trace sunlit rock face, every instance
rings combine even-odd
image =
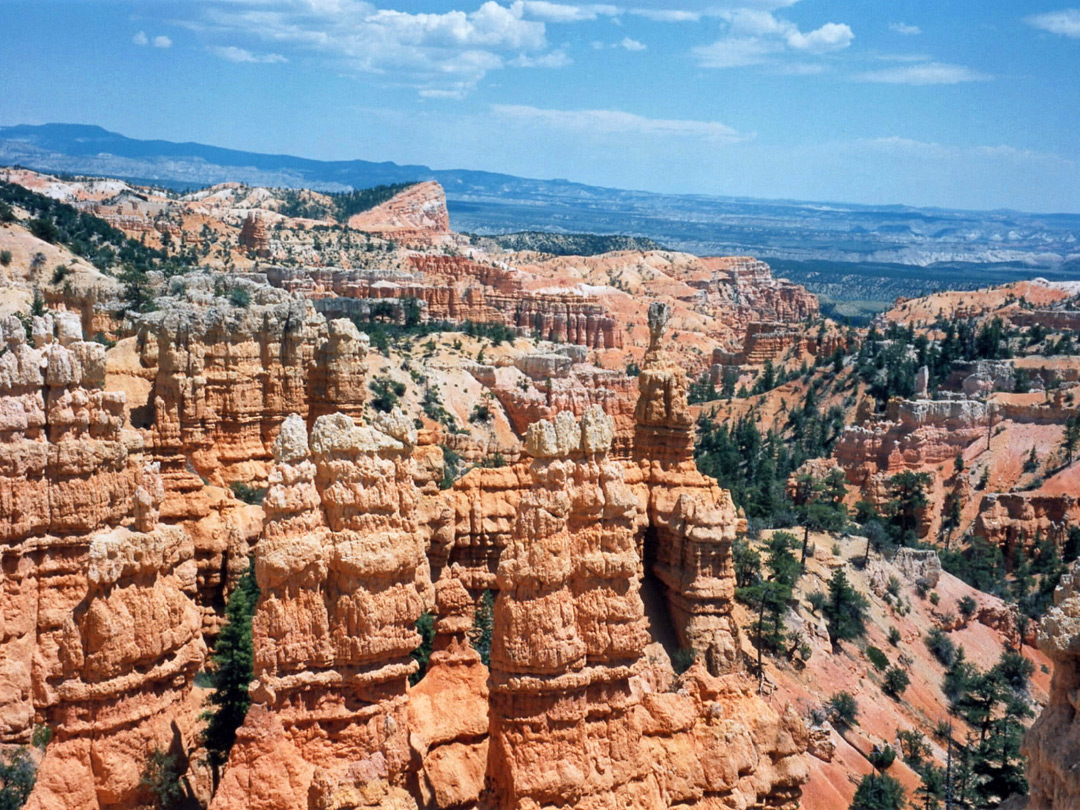
[[[37,808],[134,807],[141,798],[140,780],[148,750],[193,747],[198,706],[192,699],[192,681],[205,656],[195,595],[195,570],[192,540],[182,529],[160,525],[159,512],[164,491],[156,465],[144,463],[140,438],[124,426],[124,394],[101,391],[105,373],[104,346],[83,340],[78,316],[50,313],[33,319],[30,338],[17,318],[0,321],[0,538],[3,542],[0,589],[0,739],[8,743],[29,743],[36,727],[49,726],[53,735],[39,766],[36,786],[27,806]]]

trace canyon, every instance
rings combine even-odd
[[[146,807],[148,753],[172,756],[187,800],[215,810],[289,808],[749,808],[846,808],[876,746],[894,745],[903,729],[927,734],[951,709],[924,635],[947,631],[982,669],[1016,646],[1034,668],[1027,703],[1045,711],[1026,741],[1032,808],[1067,807],[1076,791],[1050,741],[1071,733],[1076,569],[1064,575],[1041,629],[1016,630],[1017,605],[973,587],[937,561],[977,538],[1013,560],[1066,549],[1080,516],[1078,469],[1063,446],[1076,410],[1080,365],[1068,348],[1076,291],[1048,282],[898,303],[867,331],[823,319],[816,297],[747,256],[703,258],[661,249],[569,257],[483,246],[451,230],[442,188],[414,183],[339,223],[330,195],[227,184],[181,195],[88,178],[60,179],[13,168],[4,177],[34,198],[17,197],[0,237],[9,258],[0,273],[0,595],[0,747],[31,750],[38,778],[26,806],[54,810]],[[702,446],[716,429],[753,424],[775,445],[799,446],[796,411],[811,408],[831,420],[801,472],[843,479],[845,515],[872,508],[887,520],[899,472],[926,474],[925,499],[912,529],[925,550],[878,548],[859,534],[784,523],[803,538],[802,576],[783,613],[797,647],[760,663],[760,624],[736,575],[746,548],[764,550],[779,528],[764,526],[735,476],[748,458],[720,471],[729,485],[702,473]],[[251,702],[223,768],[208,767],[203,728],[213,662],[229,603],[249,566],[260,592],[251,617]],[[983,327],[999,320],[1015,330],[1019,354],[919,369],[902,393],[890,389],[872,354],[905,347],[897,362],[915,363],[900,329],[943,343],[943,312]],[[146,257],[146,269],[119,271],[72,239],[41,240],[29,223],[46,215],[44,198],[118,230],[94,237]],[[868,601],[868,630],[859,644],[832,641],[812,600],[842,569]],[[899,643],[897,659],[915,683],[904,702],[890,697],[863,657]],[[862,728],[845,730],[820,715],[837,690],[864,695]],[[899,761],[891,772],[913,793],[921,784],[917,769]],[[799,473],[778,485],[798,500]],[[970,619],[956,618],[966,599],[976,604]],[[947,755],[938,739],[928,756],[938,763]]]

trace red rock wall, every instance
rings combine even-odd
[[[197,708],[191,701],[191,683],[205,656],[195,595],[195,571],[192,541],[181,529],[159,525],[158,512],[163,490],[155,467],[142,467],[139,436],[124,428],[124,395],[100,390],[104,377],[104,346],[82,341],[76,317],[35,318],[36,346],[28,345],[21,322],[9,317],[0,326],[0,447],[0,538],[3,542],[0,587],[0,741],[28,743],[36,725],[48,725],[54,733],[39,766],[36,787],[26,807],[98,810],[103,807],[130,808],[142,800],[139,783],[150,748],[168,749],[175,739],[190,747]]]

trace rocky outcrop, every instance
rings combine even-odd
[[[852,484],[866,487],[874,476],[881,474],[891,475],[906,469],[917,470],[944,463],[975,441],[986,437],[988,412],[986,402],[965,399],[945,400],[908,400],[894,399],[889,402],[885,418],[858,425],[845,427],[836,444],[833,455],[838,465],[843,468]]]
[[[600,302],[586,295],[570,291],[553,290],[528,293],[515,306],[514,324],[528,332],[537,332],[543,339],[558,343],[567,343],[587,346],[593,348],[621,348],[623,344],[622,328],[616,320],[608,314]]]
[[[429,181],[411,185],[386,202],[350,217],[347,224],[352,229],[379,234],[405,242],[429,244],[438,237],[448,235],[450,230],[450,223],[445,194],[438,182]]]
[[[1038,646],[1054,663],[1049,702],[1025,736],[1021,751],[1027,758],[1026,774],[1029,784],[1028,810],[1054,810],[1080,806],[1080,775],[1075,767],[1080,758],[1080,662],[1080,564],[1074,563],[1070,571],[1063,575],[1054,595],[1054,603],[1041,622],[1038,635]]]
[[[264,220],[258,213],[252,212],[247,215],[239,231],[238,240],[239,246],[261,258],[266,258],[270,255],[268,231]]]
[[[774,278],[768,263],[749,257],[711,257],[700,260],[711,273],[710,277],[690,280],[688,284],[701,290],[698,297],[700,303],[729,310],[736,321],[746,324],[752,321],[768,321],[784,323],[795,323],[819,316],[818,298],[802,287],[783,279]]]
[[[803,327],[794,327],[782,322],[754,321],[747,324],[742,346],[734,352],[719,348],[713,350],[712,363],[714,367],[719,366],[721,371],[725,367],[749,365],[753,366],[762,365],[767,361],[781,360],[788,352],[797,357],[822,357],[830,355],[838,349],[846,348],[846,342],[842,334],[835,330],[812,332]],[[719,380],[719,371],[713,375]]]
[[[572,366],[567,376],[524,380],[520,377],[513,379],[501,369],[491,369],[489,387],[505,410],[511,425],[518,435],[524,436],[529,425],[540,420],[552,420],[559,412],[569,412],[579,418],[590,406],[597,405],[614,420],[616,437],[612,453],[622,458],[628,457],[634,436],[635,380],[621,371],[601,369],[590,366]],[[543,367],[529,361],[524,368],[535,373],[543,373]],[[485,375],[484,369],[477,369],[473,375]]]
[[[596,405],[534,423],[525,432],[525,459],[508,467],[473,470],[446,492],[434,487],[437,447],[418,447],[409,421],[394,415],[364,427],[342,414],[320,416],[307,440],[305,420],[289,415],[278,433],[256,569],[261,594],[254,622],[256,669],[252,708],[241,730],[213,809],[376,806],[586,808],[602,804],[662,807],[705,801],[716,807],[796,808],[805,773],[806,728],[791,711],[779,715],[759,699],[738,661],[735,623],[730,616],[733,585],[729,545],[741,524],[728,495],[694,470],[684,374],[659,348],[664,310],[655,314],[655,342],[642,373],[638,436],[630,459],[612,455],[616,423]],[[645,655],[650,638],[640,587],[645,574],[659,578],[681,643],[698,651],[700,663],[685,676],[679,693],[667,693],[674,673],[655,670],[666,654]],[[416,667],[408,655],[419,641],[411,626],[425,605],[436,608],[435,643],[426,674],[411,690],[405,680]],[[495,593],[489,671],[467,637],[476,601],[486,589]]]
[[[416,495],[410,456],[416,430],[399,414],[380,418],[374,426],[360,426],[342,413],[317,418],[309,442],[304,421],[295,414],[286,420],[275,442],[276,463],[265,502],[266,522],[256,561],[256,578],[261,591],[253,624],[256,679],[252,686],[253,705],[239,733],[212,808],[292,808],[356,806],[356,795],[415,806],[403,791],[410,762],[407,678],[417,667],[409,655],[420,640],[413,627],[430,586],[426,560],[415,521]]]
[[[1007,564],[1011,566],[1017,548],[1030,549],[1041,539],[1052,541],[1059,549],[1063,549],[1070,527],[1080,521],[1080,502],[1075,494],[1050,495],[1034,492],[989,493],[982,498],[972,531],[1001,548]]]
[[[734,593],[731,547],[737,533],[746,528],[727,492],[699,473],[693,459],[693,425],[686,398],[687,384],[685,371],[665,354],[660,343],[670,312],[665,304],[654,303],[649,310],[650,344],[640,376],[633,455],[637,468],[630,481],[639,488],[639,498],[646,505],[647,525],[644,538],[645,562],[660,582],[681,643],[703,655],[713,675],[738,669],[738,628],[731,614]]]
[[[0,321],[0,538],[3,542],[0,581],[0,740],[27,743],[38,723],[54,731],[39,766],[37,782],[27,808],[133,808],[141,798],[139,783],[149,750],[191,747],[198,708],[192,701],[192,681],[205,656],[195,595],[195,570],[192,541],[182,530],[158,523],[163,490],[156,466],[142,464],[140,437],[124,428],[124,394],[104,392],[104,346],[84,341],[75,315],[46,316],[32,321],[33,345],[15,317]]]

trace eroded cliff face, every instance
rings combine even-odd
[[[1064,575],[1054,595],[1054,605],[1042,620],[1038,635],[1038,646],[1054,663],[1049,702],[1025,736],[1021,752],[1027,757],[1026,775],[1030,786],[1028,805],[1029,810],[1056,810],[1080,806],[1080,777],[1075,766],[1080,759],[1080,626],[1080,563],[1074,563],[1070,571]]]
[[[181,529],[161,525],[158,514],[164,491],[156,465],[143,464],[140,437],[124,427],[124,394],[104,392],[104,346],[83,341],[77,316],[47,315],[33,319],[31,343],[17,318],[3,319],[0,330],[0,434],[4,449],[0,479],[0,540],[4,542],[0,614],[0,737],[5,742],[28,742],[36,725],[48,725],[54,734],[38,769],[37,783],[28,808],[131,808],[142,798],[139,783],[148,750],[192,749],[199,706],[192,698],[192,682],[205,657],[195,593],[193,542]]]
[[[779,714],[758,698],[736,655],[738,630],[728,615],[733,589],[729,548],[739,522],[729,497],[692,468],[684,375],[656,348],[641,376],[641,454],[625,460],[611,454],[616,425],[597,405],[532,424],[526,434],[526,459],[502,469],[477,469],[444,493],[430,486],[427,452],[404,417],[381,415],[366,426],[341,413],[319,417],[309,435],[300,415],[288,416],[278,436],[255,572],[262,592],[254,620],[256,671],[252,708],[240,732],[213,809],[386,806],[593,807],[597,804],[657,808],[692,802],[715,808],[796,808],[805,773],[806,728],[792,711]],[[659,610],[700,661],[677,683],[662,646],[653,644],[641,592],[647,566],[661,580],[665,599]],[[485,590],[496,592],[489,671],[467,636],[478,596]],[[409,656],[419,641],[412,624],[426,607],[436,613],[436,640],[428,671],[414,688],[406,684],[416,665]],[[645,455],[669,447],[656,462]]]
[[[417,667],[408,655],[421,641],[413,628],[430,587],[424,550],[415,522],[416,495],[410,451],[416,432],[404,418],[384,417],[374,426],[359,426],[342,413],[317,418],[309,442],[302,418],[290,415],[275,441],[276,463],[264,505],[268,515],[256,559],[256,576],[261,592],[253,624],[255,667],[251,709],[239,735],[212,807],[291,808],[356,806],[359,791],[378,791],[381,800],[401,798],[410,761],[407,678]]]

